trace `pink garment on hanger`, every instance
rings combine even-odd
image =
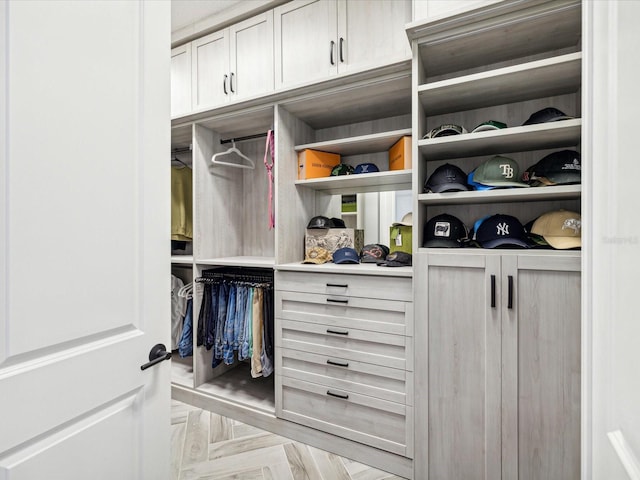
[[[274,149],[274,134],[273,130],[269,130],[267,134],[266,144],[265,147],[264,164],[267,170],[269,181],[269,200],[268,213],[269,229],[275,228],[275,217],[273,209],[273,187],[274,181],[273,168],[275,160]],[[270,153],[271,163],[268,163],[267,158]]]

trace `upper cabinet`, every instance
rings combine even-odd
[[[185,114],[191,112],[191,44],[187,44],[173,49],[171,53],[171,116],[173,117]]]
[[[489,5],[502,0],[413,0],[413,20],[422,20],[455,15],[463,12],[469,10]]]
[[[203,37],[192,42],[192,99],[194,111],[215,108],[230,102],[262,94],[273,90],[274,81],[273,70],[273,11],[269,11],[223,30]]]
[[[275,78],[276,88],[283,88],[329,78],[336,75],[392,64],[410,59],[410,46],[404,33],[404,25],[411,20],[411,2],[407,0],[389,1],[360,1],[356,2],[316,0],[295,0],[274,9],[276,55],[275,59]]]

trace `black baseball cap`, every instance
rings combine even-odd
[[[380,244],[369,244],[364,246],[360,254],[360,263],[378,263],[383,262],[389,253],[389,249],[386,245]]]
[[[475,240],[484,248],[528,248],[526,231],[520,221],[515,217],[503,214],[495,214],[485,219],[477,228],[475,235]]]
[[[428,193],[432,192],[437,193],[455,191],[466,191],[471,189],[467,183],[467,175],[458,167],[448,163],[438,167],[431,175],[424,184],[424,192]]]
[[[345,223],[342,219],[334,218],[329,218],[325,216],[314,216],[309,222],[306,229],[318,229],[341,228],[345,228]]]
[[[468,236],[468,232],[466,227],[463,222],[453,215],[445,214],[440,214],[430,219],[426,224],[424,228],[423,242],[423,246],[428,248],[437,247],[451,248],[462,247]]]
[[[383,262],[378,263],[378,266],[396,267],[411,266],[412,264],[412,254],[400,251],[396,251],[388,255]]]
[[[553,107],[547,107],[532,114],[522,125],[527,125],[543,123],[552,122],[562,120],[572,119],[575,117],[568,116],[563,112]]]
[[[566,184],[574,184],[581,183],[581,156],[579,152],[568,150],[561,150],[547,155],[527,170],[528,174],[528,180],[537,184],[549,185]]]

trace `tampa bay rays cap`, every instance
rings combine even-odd
[[[520,221],[515,217],[503,214],[495,214],[485,219],[478,227],[475,236],[476,241],[484,248],[529,248],[527,240],[526,232]]]
[[[467,176],[459,167],[447,163],[438,167],[425,182],[424,189],[424,193],[437,193],[455,191],[464,191],[471,190],[467,183]]]
[[[503,156],[494,156],[483,163],[476,168],[471,176],[471,180],[475,183],[486,186],[490,188],[513,187],[528,187],[529,185],[520,181],[521,176],[518,163],[513,159]],[[475,188],[480,190],[484,188]]]
[[[355,174],[359,174],[370,173],[379,172],[379,170],[377,166],[373,163],[361,163],[356,166],[353,173]]]
[[[579,213],[565,210],[556,210],[542,215],[535,220],[531,229],[531,233],[542,236],[547,243],[556,249],[568,249],[581,247],[581,217]]]
[[[423,239],[423,247],[431,248],[435,247],[454,248],[462,247],[468,236],[466,227],[463,222],[453,215],[445,214],[441,214],[435,216],[428,221],[425,225]]]
[[[569,116],[564,113],[556,108],[552,107],[547,107],[536,112],[531,115],[522,125],[527,125],[543,123],[558,121],[562,120],[573,119],[574,117]]]

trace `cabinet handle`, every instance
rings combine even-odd
[[[326,301],[329,302],[337,303],[348,304],[348,299],[337,299],[327,298]]]
[[[336,42],[332,41],[330,43],[330,63],[331,65],[335,65],[334,58],[334,51],[335,43]]]
[[[491,308],[495,308],[496,306],[496,277],[495,275],[491,275]]]
[[[348,284],[335,284],[327,283],[326,286],[329,287],[346,288],[348,288]]]
[[[235,73],[231,72],[230,77],[230,89],[231,93],[235,93],[235,91],[233,85],[234,74]]]
[[[508,278],[508,309],[512,309],[513,307],[513,276],[509,275]]]
[[[343,50],[344,38],[340,37],[339,42],[339,59],[341,63],[344,63],[343,52]]]
[[[345,400],[349,398],[349,395],[345,394],[337,393],[335,393],[329,390],[327,390],[327,395],[343,399],[345,399]]]
[[[327,329],[326,332],[331,334],[344,335],[348,335],[348,330],[337,330]]]
[[[223,91],[226,96],[228,94],[227,87],[227,83],[228,75],[224,74],[223,77]]]
[[[344,367],[348,367],[349,365],[349,363],[345,362],[339,362],[333,361],[328,359],[326,362],[327,364],[337,366]]]

